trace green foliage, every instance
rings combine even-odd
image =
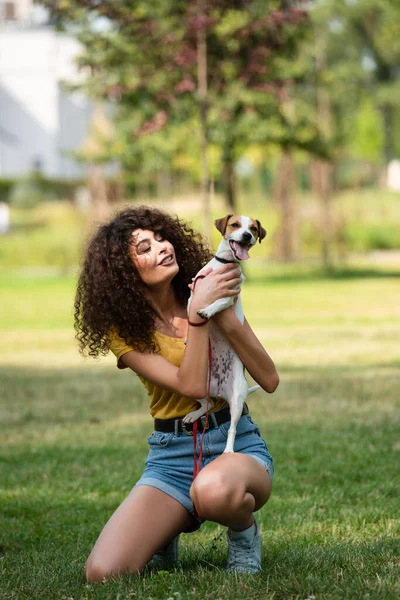
[[[31,210],[11,208],[11,231],[6,235],[0,236],[0,261],[3,268],[23,268],[27,267],[54,268],[64,271],[71,271],[79,264],[81,249],[88,232],[87,216],[80,213],[68,202],[44,202]],[[334,207],[335,214],[341,215],[342,227],[334,232],[333,251],[339,261],[343,259],[343,254],[379,249],[400,249],[400,238],[397,225],[400,219],[400,203],[398,195],[373,189],[343,191],[337,195]],[[258,185],[255,176],[240,181],[239,210],[244,214],[255,212],[268,231],[267,240],[252,251],[254,262],[262,260],[263,269],[273,250],[273,240],[279,221],[277,213],[267,197],[269,184],[265,174]],[[306,260],[317,255],[321,240],[320,213],[317,201],[306,193],[299,198],[301,213],[301,257]],[[157,199],[157,205],[193,222],[194,227],[201,231],[202,223],[201,216],[196,206],[200,206],[200,198],[189,185],[186,195],[176,198]],[[148,187],[146,197],[139,197],[144,190],[136,177],[128,183],[127,188],[133,190],[137,202],[150,203]],[[223,214],[224,207],[221,195],[215,196],[212,218],[217,218]],[[259,150],[255,146],[246,156],[256,164],[260,157]],[[219,244],[218,231],[213,229],[212,244],[214,248]],[[268,165],[273,166],[274,156],[270,155]],[[156,196],[156,185],[151,191]],[[253,264],[249,264],[249,270],[253,270]],[[115,203],[115,211],[120,206]]]
[[[8,234],[0,237],[0,262],[3,267],[23,268],[28,267],[55,268],[64,271],[74,268],[80,262],[80,252],[86,218],[67,202],[41,202],[34,208],[28,209],[24,206],[17,209],[15,205],[11,204],[11,229]]]
[[[358,113],[355,119],[354,135],[353,140],[350,144],[350,150],[354,157],[358,159],[364,159],[376,164],[380,164],[382,159],[382,154],[384,146],[384,128],[381,114],[370,98],[368,98],[361,103]]]
[[[395,224],[385,222],[367,223],[361,224],[354,222],[347,229],[348,244],[350,249],[355,251],[378,250],[387,250],[400,248],[400,232],[398,226]]]
[[[396,144],[398,129],[394,128],[399,115],[398,94],[399,81],[397,67],[399,58],[398,25],[400,17],[400,4],[389,0],[360,0],[356,2],[347,2],[343,0],[325,0],[314,4],[311,13],[320,47],[315,54],[319,64],[317,85],[329,92],[332,107],[331,136],[338,149],[354,150],[356,155],[376,162],[383,159],[387,161],[396,157]],[[361,120],[360,109],[366,119],[365,123]]]
[[[249,146],[257,144],[268,150],[273,145],[301,148],[308,153],[344,163],[349,159],[366,160],[377,166],[400,153],[400,123],[398,62],[399,58],[398,25],[400,21],[399,4],[390,0],[324,0],[307,4],[306,19],[293,9],[295,3],[251,1],[234,3],[223,0],[202,2],[173,0],[166,2],[87,2],[83,0],[47,1],[57,23],[80,38],[84,49],[78,64],[90,74],[84,85],[89,95],[114,103],[115,137],[106,141],[102,158],[118,159],[131,178],[145,181],[161,171],[184,170],[197,182],[200,177],[200,100],[197,90],[197,34],[205,30],[207,42],[208,94],[207,103],[208,135],[211,146],[211,175],[221,190],[224,166],[243,156]],[[369,178],[356,173],[354,179],[363,185]]]
[[[64,200],[68,199],[72,200],[76,189],[86,183],[84,179],[69,180],[54,178],[49,178],[40,173],[33,172],[26,177],[4,178],[0,178],[0,200],[9,203],[13,202],[16,207],[23,208],[31,208],[39,203],[43,201]]]
[[[4,202],[8,203],[10,202],[10,198],[11,192],[15,184],[15,180],[11,178],[0,178],[0,202]]]
[[[206,107],[208,136],[221,158],[212,162],[213,178],[221,177],[223,163],[234,161],[249,143],[296,143],[297,137],[305,137],[307,142],[315,136],[315,127],[308,127],[307,112],[303,112],[301,128],[298,123],[289,130],[280,112],[280,97],[287,81],[299,75],[299,68],[292,58],[299,40],[307,31],[305,13],[280,0],[266,4],[257,0],[232,4],[224,0],[216,2],[207,1],[199,5],[194,1],[184,3],[180,1],[135,3],[125,0],[112,6],[108,3],[88,3],[81,0],[67,0],[61,3],[47,0],[57,22],[73,30],[83,44],[83,52],[79,60],[79,65],[92,73],[83,85],[90,95],[115,103],[114,120],[116,127],[114,143],[107,143],[106,154],[120,161],[127,171],[155,172],[161,169],[170,169],[176,157],[187,165],[190,173],[194,173],[193,164],[198,161],[200,141],[199,111]],[[207,102],[203,104],[198,93],[198,37],[203,31],[206,36],[208,85]],[[95,27],[97,17],[107,18],[108,27]],[[190,156],[186,161],[182,161],[183,154]]]
[[[42,202],[46,200],[46,196],[35,182],[30,179],[25,180],[21,180],[17,182],[10,193],[9,200],[10,203],[17,208],[28,209],[34,208]]]

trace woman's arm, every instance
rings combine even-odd
[[[189,322],[204,324],[200,327],[189,326],[184,356],[180,367],[175,366],[159,355],[147,352],[142,353],[134,350],[127,352],[121,358],[125,365],[129,367],[139,375],[158,386],[190,398],[203,398],[206,394],[206,385],[208,365],[208,350],[209,326],[197,315],[197,311],[218,299],[229,296],[233,297],[238,295],[239,291],[240,277],[238,269],[229,264],[207,274],[205,278],[197,280],[190,307]]]
[[[242,325],[236,316],[233,308],[229,308],[215,315],[212,320],[229,342],[249,373],[253,378],[266,392],[271,393],[275,391],[279,383],[279,377],[275,367],[274,363],[252,330],[246,319]]]
[[[183,360],[181,367],[177,367],[160,355],[148,352],[141,353],[135,350],[131,350],[123,355],[120,360],[128,367],[136,373],[157,386],[175,393],[181,396],[197,399],[202,398],[206,395],[205,374],[203,377],[203,366],[200,351],[196,354],[196,363],[188,369],[185,367]],[[200,331],[191,336],[192,342],[189,348],[189,354],[185,349],[185,357],[188,353],[188,359],[185,364],[190,364],[190,348],[196,344],[199,349],[204,345],[207,349],[208,339],[207,332]],[[206,325],[203,329],[209,329]],[[208,356],[205,350],[204,355]]]

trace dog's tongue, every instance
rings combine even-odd
[[[250,246],[244,245],[242,245],[237,242],[232,241],[232,243],[236,256],[239,260],[245,260],[250,258],[248,251],[249,247]]]

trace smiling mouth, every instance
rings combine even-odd
[[[171,254],[164,258],[159,264],[160,265],[165,265],[167,266],[174,263],[175,261],[174,255]]]
[[[250,244],[245,244],[237,242],[238,241],[229,240],[229,244],[232,251],[235,257],[239,260],[246,260],[250,258],[249,254],[248,253],[250,249],[253,246]]]

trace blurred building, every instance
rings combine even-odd
[[[75,178],[85,175],[86,168],[67,154],[80,147],[87,138],[92,107],[88,99],[81,93],[66,92],[59,83],[63,80],[75,81],[80,77],[74,60],[80,49],[79,43],[73,37],[56,31],[49,21],[48,12],[43,7],[33,4],[33,0],[0,0],[0,177],[12,177],[26,174],[33,170],[38,170],[48,177],[63,178]]]

